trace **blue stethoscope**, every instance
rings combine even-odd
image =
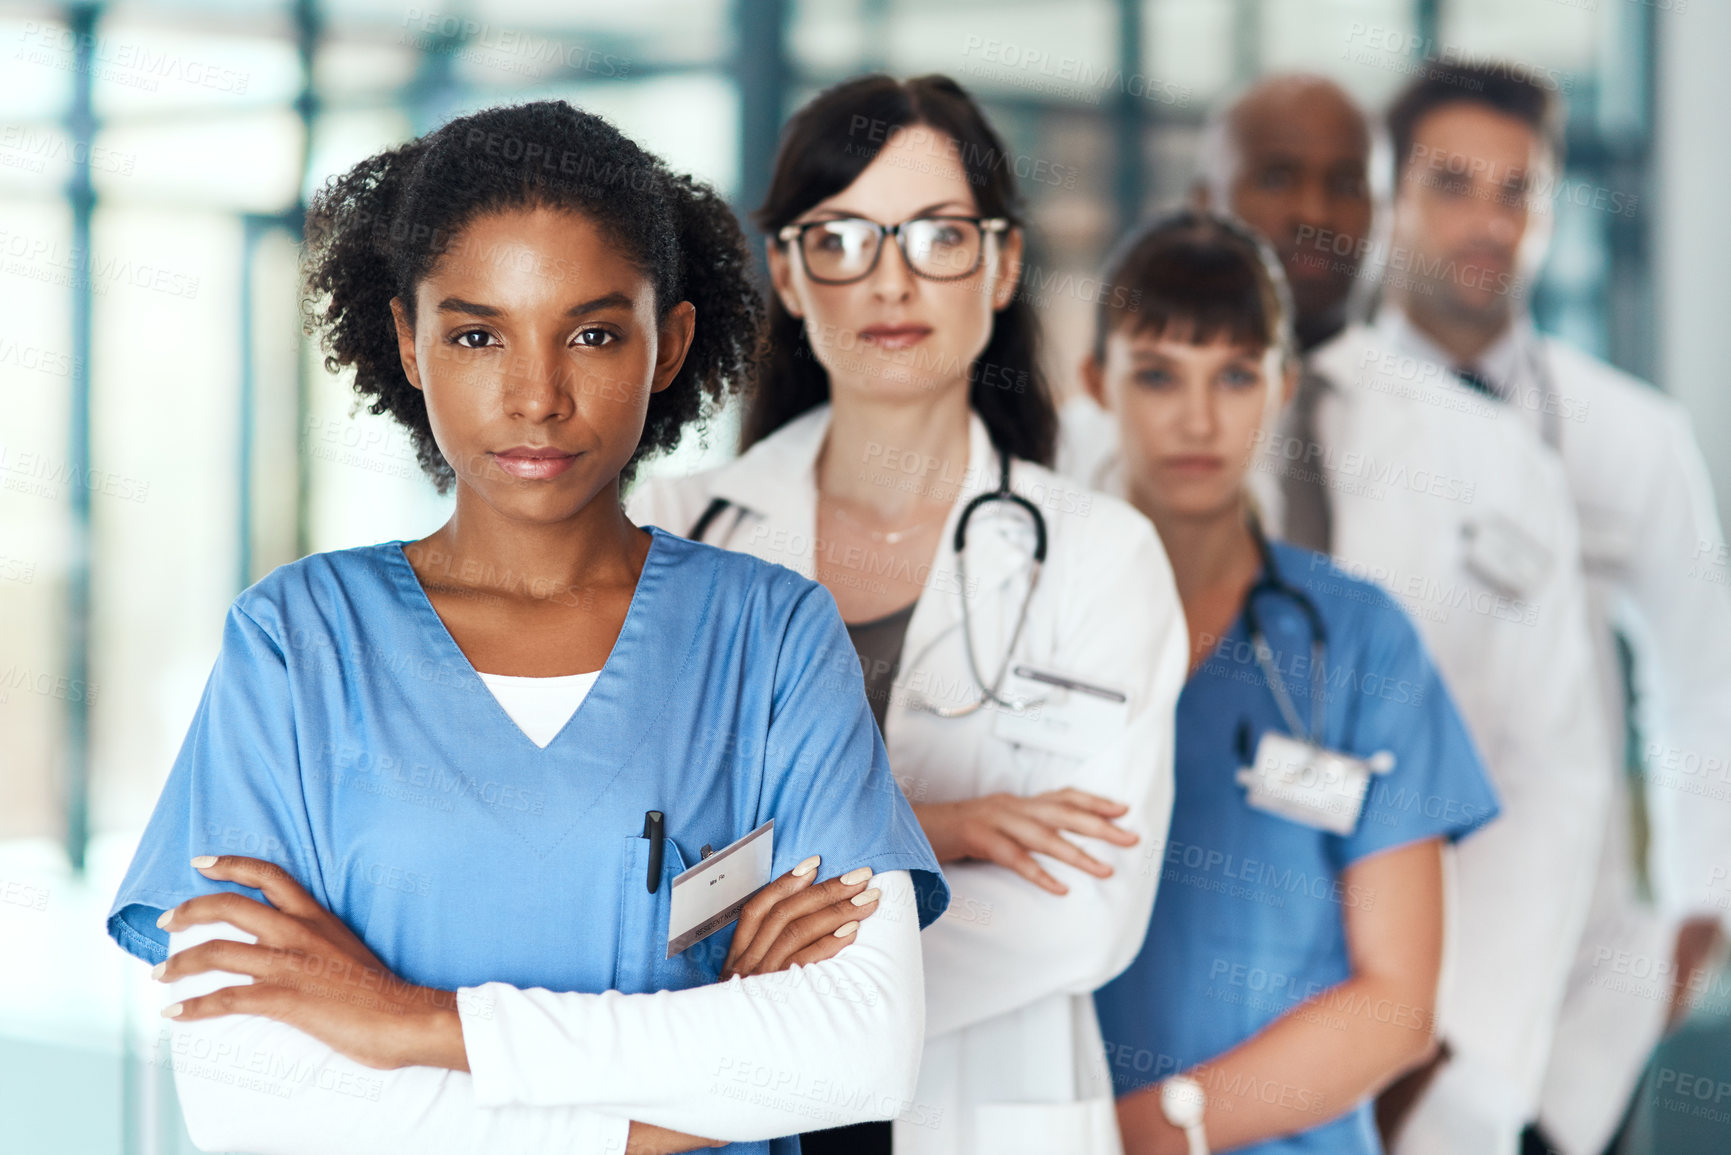
[[[1258,520],[1252,515],[1249,526],[1262,562],[1262,574],[1247,592],[1243,611],[1253,651],[1290,733],[1306,743],[1320,746],[1323,732],[1326,639],[1326,628],[1320,611],[1308,595],[1281,575],[1272,550]],[[1283,597],[1297,607],[1307,621],[1311,639],[1311,723],[1306,726],[1277,669],[1256,607],[1258,599],[1267,596]],[[1241,745],[1248,745],[1248,734],[1240,729]]]

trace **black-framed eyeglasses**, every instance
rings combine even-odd
[[[844,217],[786,225],[776,232],[778,242],[796,244],[807,275],[815,282],[833,285],[853,283],[867,277],[875,268],[882,251],[884,236],[893,234],[910,270],[919,276],[936,281],[956,281],[972,275],[983,262],[986,235],[1004,232],[1010,225],[1006,218],[988,218],[954,215],[918,216],[890,227],[861,217]]]

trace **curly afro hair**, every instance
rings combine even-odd
[[[763,300],[749,279],[750,260],[741,228],[725,201],[708,185],[673,171],[602,118],[558,100],[489,108],[454,120],[422,137],[370,157],[323,185],[307,210],[303,262],[307,333],[320,333],[328,371],[355,368],[354,390],[374,414],[390,413],[413,437],[419,462],[441,494],[450,490],[456,475],[434,441],[422,393],[409,382],[401,367],[390,301],[394,296],[413,304],[416,285],[458,241],[466,224],[490,212],[534,208],[576,211],[593,221],[652,282],[660,317],[682,300],[696,307],[693,344],[672,384],[650,397],[643,435],[620,480],[627,484],[642,458],[673,447],[684,427],[706,417],[731,393],[751,387],[763,320]]]

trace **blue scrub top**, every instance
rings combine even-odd
[[[488,691],[431,606],[398,541],[311,556],[277,569],[235,599],[204,695],[106,922],[121,947],[152,964],[166,957],[167,933],[154,925],[160,912],[197,895],[225,890],[261,898],[255,889],[205,878],[188,864],[195,854],[246,854],[280,864],[405,980],[446,990],[490,981],[561,991],[651,992],[715,982],[734,933],[731,926],[669,960],[664,957],[672,880],[709,845],[718,850],[773,817],[775,875],[818,853],[824,879],[860,866],[911,871],[923,929],[947,907],[950,893],[932,851],[890,769],[847,632],[827,590],[785,568],[649,528],[653,539],[618,640],[584,702],[545,749],[534,745]],[[660,886],[648,893],[644,815],[662,810],[667,834]],[[797,1137],[727,1147],[738,1152],[797,1152]]]
[[[1435,836],[1458,838],[1492,819],[1499,806],[1475,747],[1410,620],[1382,588],[1346,575],[1321,554],[1272,542],[1273,559],[1284,581],[1305,591],[1326,625],[1323,745],[1364,758],[1386,749],[1396,760],[1390,773],[1373,776],[1355,833],[1344,837],[1250,807],[1236,776],[1266,731],[1289,732],[1252,648],[1243,614],[1188,681],[1178,701],[1175,751],[1176,794],[1157,900],[1144,945],[1131,966],[1094,996],[1116,1093],[1121,1096],[1221,1055],[1295,1007],[1351,976],[1343,918],[1347,908],[1376,899],[1341,880],[1344,868],[1372,854]],[[1286,690],[1307,726],[1311,715],[1311,637],[1306,617],[1288,595],[1259,594],[1255,607]],[[1307,1152],[1372,1155],[1381,1151],[1370,1101],[1303,1133],[1234,1150],[1268,1155]],[[1303,1087],[1219,1087],[1203,1082],[1210,1098],[1253,1094],[1303,1108],[1314,1102],[1320,1120],[1333,1112]],[[1367,1009],[1330,1004],[1326,995],[1313,1013],[1345,1022]]]

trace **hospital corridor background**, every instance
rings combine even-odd
[[[1544,178],[1541,236],[1510,287],[1540,333],[1624,372],[1676,403],[1705,465],[1700,492],[1731,511],[1731,0],[570,0],[100,0],[60,3],[0,0],[0,1155],[187,1155],[193,1147],[175,1090],[176,1055],[147,968],[114,947],[104,921],[202,695],[233,599],[276,568],[312,553],[426,536],[452,516],[453,498],[431,485],[405,428],[357,403],[347,374],[327,372],[296,271],[308,203],[328,179],[378,151],[490,106],[556,99],[604,116],[643,146],[719,189],[762,254],[757,225],[787,118],[827,88],[862,74],[948,75],[977,100],[1003,138],[1027,222],[1022,292],[1043,326],[1042,364],[1060,405],[1078,402],[1114,244],[1138,223],[1194,200],[1227,106],[1261,80],[1298,73],[1332,80],[1376,127],[1365,235],[1300,232],[1309,260],[1356,269],[1350,308],[1362,318],[1413,269],[1391,226],[1385,112],[1413,82],[1461,62],[1504,70],[1547,91],[1565,114],[1562,169]],[[1731,1154],[1731,689],[1718,678],[1719,621],[1669,623],[1703,652],[1665,660],[1637,614],[1602,656],[1615,675],[1609,855],[1576,879],[1582,902],[1602,872],[1656,936],[1584,916],[1571,979],[1609,1017],[1575,1024],[1554,1102],[1582,1087],[1617,1086],[1582,1148],[1558,1132],[1528,1132],[1523,1155]],[[640,471],[638,486],[733,461],[744,409],[736,402]],[[1729,614],[1731,558],[1717,523],[1699,532],[1679,588]],[[1594,1031],[1617,1037],[1626,1011],[1653,1037],[1600,1084]],[[1641,485],[1632,432],[1591,469],[1614,499]],[[425,884],[413,870],[378,861],[363,881],[401,898]],[[1588,559],[1635,548],[1593,522],[1586,510],[1577,537]],[[1381,389],[1419,399],[1430,382],[1395,359]],[[265,853],[245,831],[211,831],[231,854]],[[1672,729],[1664,711],[1687,698],[1698,721]],[[1587,564],[1588,596],[1620,587]],[[1676,508],[1662,501],[1633,524],[1663,524]],[[1497,564],[1520,568],[1519,545],[1503,542]],[[1352,571],[1393,586],[1401,573]]]

